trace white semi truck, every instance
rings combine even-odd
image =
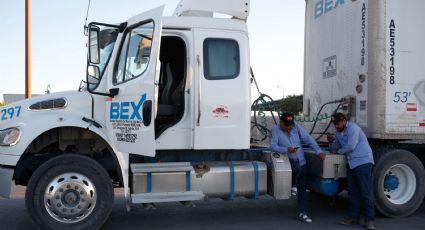
[[[239,196],[255,198],[271,193],[277,200],[290,198],[291,169],[286,155],[277,153],[272,156],[261,149],[250,149],[250,130],[251,114],[249,41],[246,20],[249,14],[249,0],[215,1],[182,0],[172,17],[163,17],[163,7],[156,8],[131,18],[121,24],[90,23],[88,27],[88,51],[87,84],[78,91],[49,94],[1,107],[0,116],[0,196],[9,198],[12,181],[16,184],[26,186],[26,207],[36,226],[41,229],[97,229],[105,222],[112,209],[114,197],[114,188],[122,186],[129,209],[131,204],[153,204],[161,202],[188,202],[212,197],[233,198]],[[227,14],[232,18],[214,18],[213,13]],[[273,185],[267,183],[275,180]]]
[[[380,212],[387,216],[406,216],[411,214],[421,206],[425,195],[425,172],[424,168],[425,158],[425,68],[425,47],[422,43],[425,35],[425,15],[422,11],[425,7],[425,2],[420,0],[306,0],[305,52],[304,97],[304,116],[323,118],[323,113],[331,114],[338,106],[337,99],[346,98],[349,103],[340,107],[351,119],[363,128],[374,151],[375,165],[373,172],[373,186],[375,194],[375,205]],[[323,119],[317,123],[314,131],[318,136],[331,131],[327,129],[329,120]],[[318,111],[322,108],[321,115],[317,116]]]
[[[148,11],[119,24],[89,23],[88,32],[87,84],[78,91],[50,94],[1,107],[0,112],[0,196],[9,197],[12,183],[26,186],[26,207],[36,226],[42,229],[97,229],[104,223],[112,210],[115,188],[123,188],[129,211],[132,204],[153,204],[163,202],[188,202],[213,197],[232,199],[237,196],[256,198],[268,194],[278,200],[290,198],[291,168],[286,154],[269,152],[263,148],[252,147],[250,141],[251,119],[251,86],[248,31],[246,23],[249,13],[249,0],[226,1],[182,0],[172,17],[163,17],[163,7]],[[342,183],[345,173],[345,159],[338,155],[328,155],[322,163],[315,155],[308,154],[311,175],[310,188],[328,195],[334,195],[343,188]],[[395,189],[406,188],[397,175],[386,177],[390,170],[377,163],[375,170],[379,185],[396,184]],[[379,209],[394,216],[402,216],[406,213],[391,212],[394,205],[397,210],[405,204],[396,203],[388,209]],[[416,173],[410,162],[399,165],[399,171],[407,168]],[[213,18],[214,13],[228,14],[232,18]],[[345,109],[350,107],[350,100],[339,100]],[[423,187],[423,179],[414,184],[415,188]],[[416,191],[410,198],[419,202]],[[410,214],[416,209],[416,205],[408,209]],[[346,5],[359,3],[346,1]]]

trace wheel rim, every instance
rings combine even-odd
[[[44,194],[44,204],[47,211],[52,218],[62,223],[75,223],[83,220],[89,216],[95,207],[97,195],[96,194],[96,189],[92,181],[83,175],[78,173],[66,173],[57,177],[50,182],[47,187]]]
[[[382,188],[385,196],[391,203],[399,205],[407,203],[414,196],[416,189],[416,177],[412,169],[408,166],[404,164],[396,164],[386,171],[384,181],[383,179]]]

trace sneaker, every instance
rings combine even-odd
[[[354,219],[349,217],[349,218],[344,219],[338,223],[342,224],[341,225],[349,226],[358,225],[359,223],[358,221]]]
[[[374,230],[375,229],[374,222],[369,220],[370,221],[366,221],[366,223],[364,225],[365,229],[370,230]]]
[[[299,220],[306,223],[310,223],[312,222],[312,218],[311,220],[307,215],[307,214],[304,213],[300,213],[298,217]]]
[[[296,187],[292,187],[291,190],[291,194],[294,196],[298,195],[297,194],[297,188]]]

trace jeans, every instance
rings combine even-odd
[[[369,163],[358,166],[353,169],[348,169],[347,178],[348,183],[347,187],[350,203],[350,211],[349,216],[354,219],[358,221],[360,217],[361,204],[365,210],[365,221],[374,221],[374,206],[372,184],[372,171],[373,163]]]
[[[307,190],[306,175],[306,165],[304,165],[300,166],[298,160],[294,160],[290,159],[290,161],[295,180],[296,180],[297,194],[298,212],[301,213],[307,213],[307,195],[306,188]]]

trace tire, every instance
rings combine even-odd
[[[424,167],[419,159],[412,153],[404,150],[396,149],[380,154],[380,155],[373,171],[373,186],[375,197],[375,205],[379,213],[387,217],[404,217],[413,214],[422,204],[425,193],[425,172]]]
[[[108,174],[102,166],[92,159],[81,155],[70,154],[56,157],[46,162],[35,171],[30,180],[27,187],[25,200],[27,209],[35,225],[40,229],[97,229],[104,224],[111,212],[113,206],[114,194],[111,180]]]

